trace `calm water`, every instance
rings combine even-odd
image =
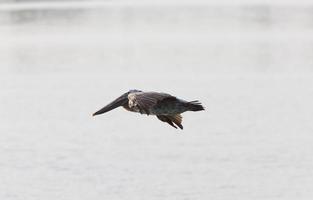
[[[0,121],[0,198],[9,200],[44,199],[236,199],[311,199],[313,195],[312,121],[313,115],[313,17],[312,6],[254,5],[196,5],[103,4],[79,6],[75,4],[22,4],[18,6],[0,5]],[[143,116],[118,109],[97,118],[90,117],[92,113],[122,93],[133,88],[167,92],[188,100],[199,100],[207,107],[205,112],[185,113],[183,121],[185,129],[180,131],[160,122],[153,116]]]

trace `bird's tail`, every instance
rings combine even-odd
[[[191,111],[198,111],[205,110],[204,108],[199,101],[195,100],[197,101],[191,101],[187,103],[188,110]]]

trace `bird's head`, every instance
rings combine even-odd
[[[141,91],[136,89],[132,89],[128,91],[127,94],[139,92],[143,92]]]
[[[141,92],[140,90],[133,89],[131,90],[130,90],[119,97],[101,109],[93,114],[93,116],[105,113],[118,107],[121,106],[127,107],[128,103],[128,96],[130,93]]]
[[[124,105],[128,104],[128,96],[129,92],[127,92],[125,93],[110,103],[93,114],[93,116],[102,114],[112,110],[120,106],[124,106]]]

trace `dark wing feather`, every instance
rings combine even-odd
[[[149,115],[150,114],[149,110],[159,102],[167,98],[176,98],[166,93],[148,92],[135,92],[137,93],[132,93],[128,95],[128,98],[131,103],[139,109],[140,113],[145,113]]]

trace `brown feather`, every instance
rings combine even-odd
[[[167,98],[174,97],[170,95],[165,93],[149,92],[135,92],[137,93],[132,93],[128,95],[129,103],[129,108],[136,107],[138,108],[140,113],[149,115],[150,114],[149,110],[154,106],[157,105],[158,102],[163,100]]]
[[[182,123],[182,116],[179,114],[171,116],[167,116],[170,120],[176,124],[180,129],[183,129],[183,127],[181,123]]]
[[[173,116],[165,115],[157,115],[157,118],[162,121],[167,123],[175,128],[178,128],[174,125],[177,125],[180,129],[183,129],[183,127],[181,123],[182,121],[182,116],[178,114]],[[174,121],[174,124],[173,123]]]

